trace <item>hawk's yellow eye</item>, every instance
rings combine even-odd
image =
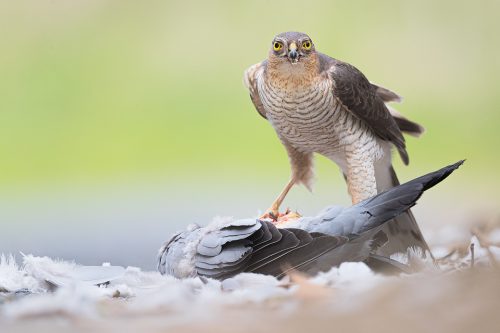
[[[312,46],[312,45],[310,41],[304,41],[302,44],[302,48],[306,50],[310,50]]]
[[[279,51],[283,48],[283,44],[279,42],[274,42],[273,47],[274,51]]]

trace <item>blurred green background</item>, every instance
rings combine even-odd
[[[499,1],[458,2],[454,1],[173,1],[63,0],[0,1],[0,192],[0,252],[20,251],[74,258],[82,262],[109,261],[150,267],[155,250],[171,231],[193,221],[206,223],[214,214],[248,216],[266,208],[289,177],[288,159],[272,128],[255,111],[241,80],[245,68],[264,59],[274,34],[292,29],[309,33],[320,51],[355,65],[372,81],[394,90],[406,99],[395,107],[407,117],[424,125],[427,131],[420,139],[408,138],[410,167],[394,162],[403,181],[463,158],[469,159],[457,175],[431,194],[420,214],[426,225],[433,225],[432,215],[447,216],[439,200],[446,201],[457,217],[497,214],[499,148],[500,96],[497,82],[500,75]],[[349,202],[341,175],[330,161],[317,158],[317,188],[312,195],[302,188],[295,188],[285,204],[310,215],[325,204]]]

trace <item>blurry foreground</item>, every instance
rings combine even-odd
[[[474,229],[471,241],[435,248],[434,253],[440,258],[435,265],[410,256],[408,260],[422,271],[413,275],[391,276],[376,275],[362,263],[344,263],[340,267],[312,278],[294,274],[280,281],[272,277],[245,273],[223,281],[193,279],[179,280],[153,272],[142,272],[139,268],[128,267],[124,274],[107,285],[97,287],[63,279],[76,266],[72,263],[52,261],[48,258],[26,256],[22,268],[3,257],[0,264],[0,324],[4,333],[33,331],[42,332],[160,332],[280,332],[328,331],[439,332],[497,332],[499,327],[498,310],[500,306],[500,273],[498,263],[500,259],[500,229],[497,224]],[[46,281],[64,281],[63,286],[53,291],[47,286]],[[473,243],[474,255],[469,251]]]

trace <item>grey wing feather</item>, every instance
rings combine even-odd
[[[436,171],[380,193],[353,206],[344,210],[338,218],[341,219],[343,214],[348,214],[349,217],[357,212],[362,218],[363,224],[357,224],[358,228],[353,230],[354,233],[362,233],[381,225],[385,222],[405,212],[416,204],[416,202],[426,190],[432,187],[446,178],[464,162],[461,161]]]
[[[203,230],[203,228],[198,228],[175,234],[173,237],[160,248],[158,256],[158,269],[161,274],[167,274],[178,277],[186,277],[195,275],[194,267],[190,267],[186,269],[179,267],[179,262],[185,258],[185,248],[194,242],[199,236],[199,235]]]
[[[409,248],[419,248],[425,253],[429,248],[411,211],[409,210],[399,215],[395,216],[393,220],[383,226],[380,230],[387,235],[388,241],[377,249],[377,253],[386,256],[396,253],[404,253]],[[420,177],[400,186],[394,171],[392,171],[393,184],[395,193],[400,192],[402,188],[407,188],[407,195],[401,194],[399,201],[406,203],[419,198],[412,197],[412,190],[414,194],[420,193],[433,186],[444,179],[462,164],[463,160],[441,169],[433,173]],[[376,208],[380,211],[384,209],[381,205]]]
[[[240,228],[230,228],[226,227],[221,229],[210,232],[201,239],[199,246],[213,248],[221,246],[228,242],[234,241],[246,238],[254,233],[261,228],[260,224],[256,223],[252,226]]]
[[[345,243],[347,239],[343,237],[339,237],[322,234],[316,234],[314,237],[309,233],[303,230],[292,228],[280,229],[280,232],[287,231],[293,233],[299,241],[292,246],[288,246],[283,249],[280,247],[278,251],[258,261],[257,265],[253,264],[253,257],[249,261],[249,267],[246,271],[263,274],[273,275],[280,278],[292,269],[307,272],[310,266],[320,257]],[[327,267],[322,267],[321,270],[332,268],[333,264],[328,264]]]
[[[268,240],[255,244],[254,249],[254,255],[256,255],[260,251],[269,247],[278,242],[283,238],[283,234],[279,232],[280,231],[276,228],[275,228],[273,224],[269,222],[262,221],[261,223],[266,226],[270,235],[270,237]]]
[[[286,251],[292,249],[300,245],[300,239],[296,237],[294,233],[285,229],[278,229],[274,226],[269,227],[276,229],[282,236],[279,241],[276,242],[271,245],[264,248],[257,252],[253,255],[248,267],[248,271],[253,271],[262,265],[270,261]]]
[[[267,65],[267,60],[265,60],[260,63],[253,65],[244,72],[244,83],[249,91],[251,99],[255,107],[258,112],[263,118],[267,119],[266,112],[262,102],[259,95],[257,83],[258,78],[263,74]]]
[[[283,259],[288,262],[291,258],[290,253],[309,244],[314,239],[307,232],[299,229],[292,229],[286,228],[279,231],[282,233],[287,233],[292,241],[287,245],[282,247],[282,246],[271,254],[255,262],[251,259],[248,271],[272,275],[280,274],[277,271],[281,272],[282,268],[280,263],[280,259]]]
[[[391,142],[395,145],[405,165],[409,163],[409,159],[404,138],[395,120],[391,115],[384,102],[377,94],[377,90],[359,70],[350,64],[331,58],[323,54],[319,54],[321,68],[332,81],[333,85],[333,92],[335,96],[342,104],[346,110],[365,123],[378,137]]]
[[[197,252],[194,257],[194,265],[198,274],[204,276],[215,278],[220,278],[229,274],[237,274],[243,270],[245,261],[253,251],[251,237],[257,238],[258,243],[265,233],[261,231],[262,225],[258,220],[252,219],[248,220],[237,220],[210,231],[202,235],[196,248]]]
[[[177,234],[163,248],[159,260],[159,271],[179,277],[193,276],[182,271],[177,265],[186,253],[185,251],[196,239],[198,242],[192,268],[196,275],[220,279],[224,279],[242,272],[250,272],[282,276],[287,269],[294,268],[300,270],[308,268],[310,264],[325,253],[345,243],[348,238],[332,236],[316,233],[312,235],[304,230],[291,228],[287,229],[279,229],[271,223],[263,221],[254,221],[254,225],[249,227],[226,226],[206,232],[201,229]],[[209,244],[211,248],[198,246],[202,243]],[[226,236],[217,241],[213,239],[225,234]],[[208,248],[212,250],[209,255],[204,254]],[[248,228],[252,228],[252,233],[248,234]],[[203,239],[208,236],[208,240]],[[228,240],[228,231],[230,235]]]
[[[226,264],[230,265],[234,264],[238,262],[242,259],[252,250],[250,246],[250,242],[245,242],[242,241],[238,242],[233,242],[227,246],[216,255],[212,256],[208,256],[197,253],[195,259],[196,259],[195,264],[198,268],[200,262],[201,263],[213,266],[217,266]]]
[[[312,274],[330,269],[331,267],[336,266],[334,262],[327,260],[325,265],[320,265],[320,258],[327,255],[336,249],[339,248],[349,240],[345,237],[333,236],[318,233],[309,244],[291,252],[287,259],[280,268],[281,272],[274,272],[280,274],[274,275],[279,278],[283,276],[291,270],[296,270]],[[339,256],[338,260],[345,261]]]
[[[411,267],[398,261],[387,257],[375,254],[370,254],[364,262],[374,271],[379,273],[388,274],[397,274],[404,273],[408,274],[412,272]]]
[[[394,218],[398,221],[409,214],[407,210],[414,206],[424,191],[432,187],[446,178],[464,162],[460,161],[436,171],[380,193],[353,206],[342,210],[330,210],[317,217],[313,224],[309,221],[305,229],[311,232],[320,232],[331,235],[345,236],[354,239],[359,236],[368,236],[372,242],[373,250],[379,254],[388,255],[398,252],[406,252],[407,248],[417,245],[425,250],[427,249],[425,241],[423,245],[417,242],[418,238],[415,232],[394,236]],[[401,225],[402,230],[412,230],[412,225],[408,221],[406,225]],[[411,235],[411,239],[405,237]]]
[[[405,211],[414,206],[423,193],[425,191],[431,188],[449,176],[454,171],[463,164],[464,160],[450,165],[433,172],[417,178],[398,186],[392,188],[364,201],[352,207],[362,206],[372,218],[371,225],[380,224],[381,220],[393,218]],[[370,226],[364,226],[364,228],[370,228]]]
[[[201,258],[197,254],[195,261],[195,267],[198,275],[203,275],[209,277],[218,277],[229,273],[236,274],[243,270],[245,261],[247,260],[252,250],[251,247],[240,245],[242,244],[230,244],[217,256],[206,258]]]
[[[376,253],[387,256],[389,256],[395,253],[405,253],[409,247],[417,249],[420,248],[424,257],[428,251],[430,254],[430,249],[410,209],[386,223],[379,231],[384,234],[387,241],[379,246],[378,247]],[[386,170],[386,174],[378,179],[377,185],[380,185],[382,190],[400,185],[399,181],[392,166],[388,167]]]
[[[257,223],[254,219],[233,220],[230,224],[224,226],[219,229],[213,230],[203,236],[198,245],[197,250],[199,254],[207,256],[214,256],[220,253],[224,244],[235,241],[244,239],[252,235],[261,228],[261,225]]]
[[[255,253],[261,249],[271,245],[272,244],[280,240],[282,236],[275,228],[270,230],[270,226],[272,226],[272,223],[263,221],[261,221],[263,234],[262,238],[258,239],[258,241],[254,242],[254,253]],[[252,237],[248,238],[252,240]]]

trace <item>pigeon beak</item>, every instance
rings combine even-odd
[[[291,42],[289,46],[288,58],[290,59],[291,63],[297,63],[299,59],[299,55],[297,51],[297,46],[295,42]]]

